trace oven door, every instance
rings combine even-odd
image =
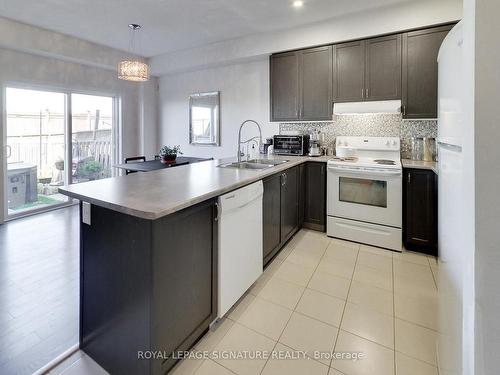
[[[327,180],[327,207],[328,215],[343,218],[401,228],[402,224],[402,170],[364,169],[353,169],[342,167],[329,166]]]

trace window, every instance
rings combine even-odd
[[[372,206],[387,208],[387,182],[367,179],[340,177],[339,180],[339,200],[345,202],[354,203]]]

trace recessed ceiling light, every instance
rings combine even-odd
[[[305,3],[301,0],[297,0],[293,2],[293,6],[296,8],[299,8],[303,6],[304,4]]]

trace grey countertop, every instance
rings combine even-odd
[[[246,170],[231,168],[219,168],[218,165],[229,160],[212,160],[149,172],[139,173],[65,186],[59,188],[60,193],[84,201],[113,210],[141,218],[154,220],[209,199],[226,193],[307,161],[326,162],[331,156],[314,157],[282,156],[273,155],[270,159],[290,160],[280,165],[263,170]]]
[[[438,167],[437,162],[433,161],[432,162],[426,161],[421,161],[406,159],[402,159],[402,164],[403,168],[427,169],[434,171],[437,175],[438,173]]]

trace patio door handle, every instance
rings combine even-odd
[[[5,148],[6,152],[5,156],[7,157],[5,158],[10,158],[12,154],[11,146],[10,145],[6,145]]]

